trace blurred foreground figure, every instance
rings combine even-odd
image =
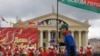
[[[75,42],[71,34],[69,33],[68,28],[68,24],[65,24],[61,25],[60,29],[62,33],[64,36],[64,41],[66,48],[67,51],[66,56],[76,56],[76,49]]]

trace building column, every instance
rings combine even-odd
[[[88,43],[88,31],[85,31],[85,47]]]
[[[81,45],[82,43],[81,40],[82,42],[81,37],[81,31],[79,31],[79,48],[83,45]]]
[[[74,31],[71,31],[71,33],[74,39]]]
[[[43,31],[40,31],[40,47],[43,47]]]
[[[48,31],[48,48],[50,46],[51,34],[50,32],[52,31]]]

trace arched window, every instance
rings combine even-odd
[[[44,26],[45,24],[48,25],[56,25],[57,19],[55,18],[50,18],[42,21],[43,23]],[[66,22],[60,19],[58,19],[58,25],[64,24],[68,24]]]

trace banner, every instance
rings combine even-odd
[[[18,43],[24,43],[31,44],[39,42],[38,41],[38,29],[36,28],[0,28],[0,43],[2,44],[9,45],[7,44]]]
[[[100,13],[100,0],[58,0],[58,1],[63,3],[69,5],[80,8],[85,9],[90,11],[94,11],[95,12]]]

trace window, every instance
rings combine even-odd
[[[46,47],[46,43],[43,43],[43,47]]]
[[[59,31],[59,38],[61,38],[61,35]]]
[[[43,35],[43,39],[45,39],[46,38],[46,34],[44,30]]]

